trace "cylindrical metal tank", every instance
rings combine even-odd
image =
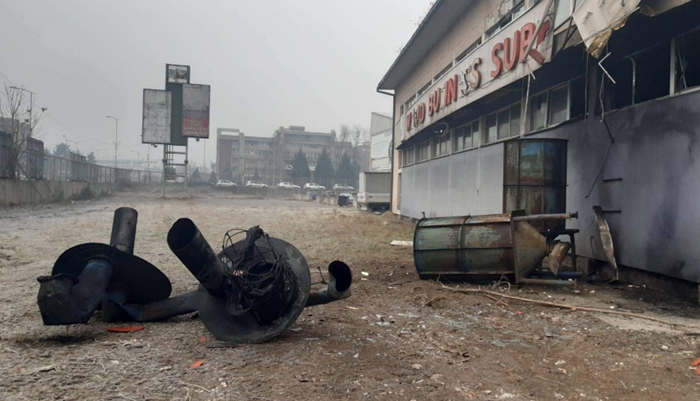
[[[567,159],[567,140],[561,139],[519,139],[505,142],[504,170],[503,213],[509,213],[515,210],[524,210],[527,215],[566,213]],[[533,226],[543,232],[554,232],[563,230],[565,226],[565,220],[548,220],[550,221],[532,222]]]
[[[417,224],[414,235],[414,258],[418,274],[422,278],[432,278],[441,275],[468,277],[475,280],[498,278],[501,274],[513,275],[513,249],[511,239],[510,214],[496,214],[492,215],[468,216],[422,219]]]

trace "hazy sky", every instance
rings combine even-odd
[[[164,89],[165,63],[191,65],[191,83],[211,84],[211,106],[210,139],[196,143],[190,139],[190,159],[201,164],[205,144],[208,163],[214,159],[216,127],[238,128],[249,135],[270,136],[278,126],[302,125],[311,130],[328,132],[343,123],[369,125],[371,111],[391,113],[391,97],[375,93],[377,84],[415,29],[416,22],[428,8],[429,0],[206,0],[192,1],[118,0],[106,1],[0,0],[0,36],[2,40],[0,63],[0,80],[37,92],[36,106],[49,107],[39,135],[49,147],[64,141],[63,135],[74,141],[87,141],[77,145],[81,151],[99,150],[100,159],[113,157],[114,121],[104,117],[109,114],[119,118],[119,158],[136,158],[135,150],[145,157],[148,146],[140,144],[143,88]],[[162,147],[151,148],[150,158],[162,158]]]

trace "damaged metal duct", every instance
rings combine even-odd
[[[310,293],[306,306],[307,307],[329,303],[341,299],[347,298],[351,295],[350,290],[352,279],[352,273],[349,267],[344,262],[338,261],[334,261],[329,264],[328,270],[330,277],[329,283],[327,287]]]
[[[137,304],[144,304],[169,298],[171,285],[167,277],[154,266],[142,259],[132,254],[136,230],[137,212],[130,208],[118,208],[115,213],[112,229],[111,241],[115,246],[98,243],[89,243],[78,245],[67,250],[61,254],[53,266],[51,275],[39,277],[40,287],[37,302],[45,325],[60,325],[86,323],[100,306],[103,305],[103,320],[112,320],[118,316],[118,308],[105,308],[104,300],[110,296],[124,303]]]
[[[260,343],[279,335],[291,326],[306,306],[318,305],[349,297],[352,277],[349,267],[340,261],[333,262],[329,267],[331,282],[327,288],[310,294],[310,274],[307,262],[297,248],[285,241],[270,236],[257,226],[244,230],[232,230],[226,233],[222,251],[217,256],[194,223],[188,219],[179,219],[168,232],[168,243],[171,249],[200,283],[200,289],[196,294],[200,316],[206,327],[219,340],[235,343]]]

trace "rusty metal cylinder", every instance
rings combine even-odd
[[[110,240],[110,245],[123,252],[133,254],[135,241],[138,213],[135,209],[128,207],[121,207],[115,210]]]
[[[513,246],[511,240],[511,219],[509,214],[498,214],[494,215],[468,216],[423,219],[417,224],[414,236],[414,258],[418,274],[422,278],[431,278],[439,276],[463,276],[475,279],[491,279],[513,274]]]
[[[566,213],[567,161],[567,140],[561,139],[519,139],[505,142],[504,172],[503,213],[509,213],[516,210],[524,210],[527,215],[552,214]],[[565,220],[543,220],[530,223],[540,231],[559,231],[565,228]]]
[[[210,294],[219,297],[224,295],[225,270],[223,265],[193,221],[187,218],[181,218],[174,223],[168,233],[167,240],[169,246],[171,250],[180,260]]]

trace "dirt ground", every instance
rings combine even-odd
[[[386,399],[407,400],[700,400],[700,374],[689,365],[700,356],[700,308],[643,288],[581,284],[576,292],[571,288],[497,286],[496,291],[534,299],[639,313],[682,324],[673,326],[627,317],[557,309],[509,300],[507,307],[483,296],[446,292],[438,282],[419,280],[414,270],[411,247],[389,247],[391,239],[412,240],[413,225],[386,214],[381,216],[349,209],[295,201],[208,197],[162,200],[153,195],[125,194],[102,199],[36,207],[18,207],[0,210],[0,398],[4,400],[236,400]],[[37,276],[48,274],[54,261],[66,248],[85,242],[108,242],[113,212],[119,206],[133,206],[139,213],[135,253],[161,268],[172,279],[174,296],[195,289],[198,283],[166,246],[166,232],[178,217],[192,218],[215,249],[219,249],[224,231],[258,224],[270,234],[293,243],[306,256],[315,279],[319,268],[338,258],[349,264],[354,272],[353,296],[346,300],[306,309],[291,330],[268,343],[222,348],[194,314],[145,325],[145,330],[131,333],[108,333],[106,324],[95,318],[87,325],[43,327],[36,304]],[[198,360],[204,363],[196,368],[189,367]],[[459,288],[477,288],[462,283]]]

